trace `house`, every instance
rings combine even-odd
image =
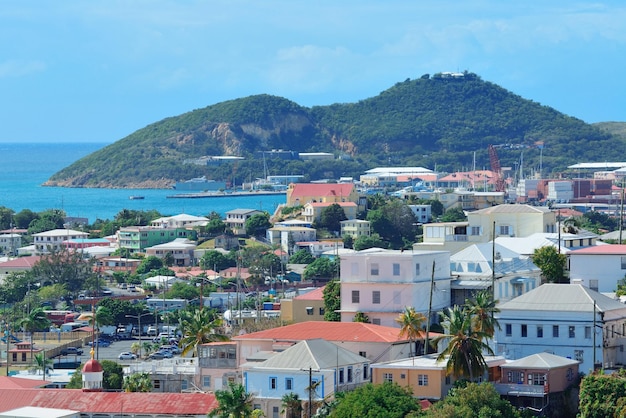
[[[323,241],[312,241],[296,242],[294,245],[294,252],[301,250],[305,250],[312,254],[316,258],[321,256],[325,253],[329,252],[338,254],[342,250],[344,249],[344,244],[342,240],[325,240]]]
[[[14,344],[14,347],[8,350],[8,361],[9,365],[20,365],[33,364],[35,361],[35,355],[36,355],[43,351],[43,349],[35,347],[31,342],[21,341]]]
[[[495,333],[496,353],[503,355],[508,359],[518,359],[545,351],[556,355],[580,361],[580,371],[587,373],[597,367],[609,368],[626,362],[626,355],[623,350],[626,340],[626,305],[579,284],[544,284],[507,302],[498,305],[499,312],[495,316],[501,326]]]
[[[32,235],[36,253],[39,255],[62,249],[66,241],[88,238],[90,234],[86,232],[68,229],[55,229],[38,233]]]
[[[310,202],[331,203],[352,202],[358,205],[359,199],[356,188],[352,183],[321,183],[317,184],[311,183],[291,183],[287,191],[286,202],[287,207],[302,206]]]
[[[104,273],[111,274],[115,272],[122,272],[131,274],[135,272],[138,266],[141,264],[142,260],[138,259],[134,259],[121,257],[104,257],[96,260],[95,264],[95,268],[99,271]]]
[[[158,218],[150,222],[150,226],[157,228],[190,228],[198,226],[202,226],[207,224],[209,220],[208,218],[200,216],[196,216],[185,214],[181,214],[173,216]]]
[[[323,298],[324,286],[294,297],[291,299],[281,299],[281,320],[285,323],[296,323],[308,321],[324,321],[324,302]]]
[[[426,316],[430,313],[432,317],[436,317],[436,313],[450,305],[450,254],[446,251],[407,251],[374,248],[342,255],[340,263],[341,297],[341,322],[351,322],[358,311],[367,315],[373,324],[397,328],[396,318],[409,305]]]
[[[400,337],[398,328],[394,328],[359,322],[339,322],[309,321],[265,330],[233,337],[232,340],[237,342],[239,366],[245,360],[261,352],[269,352],[283,350],[292,345],[303,340],[320,338],[338,345],[356,354],[374,361],[387,361],[409,356],[410,342],[404,337]]]
[[[495,239],[496,243],[513,251],[523,256],[532,256],[535,250],[547,246],[553,246],[559,253],[568,254],[572,251],[583,248],[599,245],[608,245],[598,240],[598,236],[590,232],[581,230],[575,233],[568,233],[564,232],[556,233],[536,233],[526,237],[506,237],[502,236]]]
[[[504,192],[479,192],[463,189],[456,189],[452,190],[442,188],[432,182],[434,189],[415,191],[408,191],[397,194],[406,200],[413,198],[415,199],[436,200],[440,202],[445,210],[456,208],[466,211],[473,211],[488,208],[497,205],[504,204],[505,200]]]
[[[545,352],[541,352],[516,360],[507,362],[501,365],[500,381],[494,384],[496,390],[517,408],[531,408],[541,411],[547,416],[552,416],[548,409],[550,406],[559,410],[562,403],[562,393],[577,381],[579,369],[579,361]]]
[[[447,373],[447,360],[437,361],[438,353],[392,361],[378,362],[371,365],[372,384],[380,384],[387,382],[394,382],[403,387],[408,387],[416,398],[423,399],[438,400],[443,399],[454,385],[456,379]],[[499,367],[507,361],[501,356],[483,356],[489,368],[483,375],[475,377],[480,381],[487,381],[494,382],[499,380],[500,374]]]
[[[197,231],[185,228],[173,228],[142,226],[121,227],[117,232],[117,240],[120,248],[125,248],[129,250],[133,253],[144,253],[147,248],[172,241],[178,238],[185,238],[193,241],[197,241]]]
[[[451,282],[452,298],[452,305],[463,305],[467,299],[471,299],[476,291],[493,287],[494,299],[503,302],[527,292],[533,289],[541,284],[540,269],[533,263],[531,258],[527,256],[522,256],[498,244],[488,243],[474,244],[455,254],[450,257],[451,275],[456,279]],[[495,264],[495,272],[491,267]]]
[[[270,245],[279,245],[282,250],[292,255],[297,250],[294,246],[294,243],[305,241],[315,241],[317,232],[316,229],[308,227],[302,227],[292,226],[288,227],[282,226],[275,226],[266,230],[266,238]]]
[[[33,267],[41,258],[41,256],[37,255],[27,256],[15,258],[4,262],[0,263],[0,282],[3,282],[4,280],[9,274],[17,272],[23,272],[30,271]]]
[[[305,410],[313,411],[317,402],[334,398],[335,393],[354,389],[369,382],[369,360],[335,344],[321,339],[312,339],[301,341],[296,344],[260,363],[254,363],[244,371],[244,385],[247,392],[254,394],[255,409],[259,409],[265,412],[266,416],[277,416],[282,406],[282,400],[283,396],[293,393],[303,400]]]
[[[170,276],[156,275],[158,276],[153,276],[145,279],[145,285],[153,286],[157,289],[166,288],[164,289],[170,288],[173,284],[184,281],[174,276]]]
[[[502,204],[468,213],[468,222],[456,222],[434,223],[424,225],[424,242],[413,245],[415,249],[430,250],[447,250],[455,253],[472,244],[488,242],[500,236],[515,237],[525,237],[535,233],[545,232],[550,233],[556,232],[556,215],[549,208],[517,204]]]
[[[355,240],[363,236],[367,237],[371,235],[371,224],[368,220],[353,219],[349,219],[351,220],[340,221],[341,229],[340,235],[343,237],[347,236],[351,236]]]
[[[17,249],[21,247],[21,235],[16,233],[2,233],[0,236],[0,254],[16,255]]]
[[[604,293],[613,292],[617,290],[618,283],[626,278],[626,245],[621,245],[601,245],[578,249],[569,252],[569,260],[570,282],[583,284],[593,290]]]
[[[170,359],[154,360],[147,362],[133,362],[123,368],[124,377],[139,373],[147,373],[152,383],[152,393],[179,393],[189,391],[197,391],[201,381],[197,380],[200,375],[199,358],[189,358],[175,357]]]
[[[225,342],[213,342],[200,345],[198,351],[198,361],[200,366],[198,387],[204,391],[209,391],[222,390],[227,387],[229,382],[241,382],[241,374],[238,367],[237,348],[237,342],[227,341]]]
[[[174,266],[179,267],[188,267],[196,263],[194,252],[197,246],[196,243],[185,238],[178,238],[171,241],[146,248],[146,256],[154,256],[163,259],[171,256],[171,258],[174,262]]]
[[[303,215],[305,222],[311,223],[320,221],[323,211],[332,205],[336,204],[340,206],[343,211],[345,215],[346,219],[356,219],[358,207],[356,203],[352,202],[309,202],[304,205]]]
[[[246,235],[246,229],[245,224],[248,219],[253,216],[259,214],[263,214],[264,212],[259,210],[249,209],[234,209],[226,212],[226,218],[224,222],[232,231],[234,235]]]

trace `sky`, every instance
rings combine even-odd
[[[327,0],[307,1],[285,0],[3,0],[0,10],[0,142],[85,142],[112,143],[156,121],[221,102],[257,94],[269,94],[284,97],[306,107],[353,102],[375,96],[400,81],[445,71],[469,71],[524,98],[537,102],[589,123],[626,120],[626,1],[534,0],[520,1],[506,0]]]

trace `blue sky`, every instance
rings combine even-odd
[[[377,95],[397,82],[437,72],[467,70],[514,93],[590,123],[602,121],[626,121],[626,1],[531,0],[527,1],[491,0],[450,1],[446,0],[344,0],[340,1],[252,0],[171,1],[163,0],[4,0],[0,9],[0,142],[114,142],[151,123],[223,101],[263,93],[282,96],[304,106],[356,101]]]

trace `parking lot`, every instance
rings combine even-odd
[[[97,347],[96,352],[96,358],[99,360],[110,360],[115,361],[121,364],[129,364],[138,361],[145,361],[143,360],[119,360],[118,357],[121,352],[130,352],[132,343],[139,342],[139,338],[134,338],[136,339],[115,341],[106,347]],[[64,358],[80,360],[82,364],[89,359],[91,347],[88,344],[83,347],[84,353],[80,356],[71,355],[62,357]],[[149,341],[152,343],[152,338],[143,335],[142,339],[142,343]]]

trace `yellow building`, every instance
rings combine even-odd
[[[301,295],[295,297],[291,299],[281,299],[281,319],[286,323],[297,323],[311,321],[324,321],[324,308],[323,291],[325,287],[320,287]]]
[[[319,184],[305,183],[291,183],[287,191],[287,207],[299,206],[303,206],[307,203],[311,202],[328,203],[353,202],[358,204],[358,194],[353,184],[344,183],[340,184],[330,183]]]

